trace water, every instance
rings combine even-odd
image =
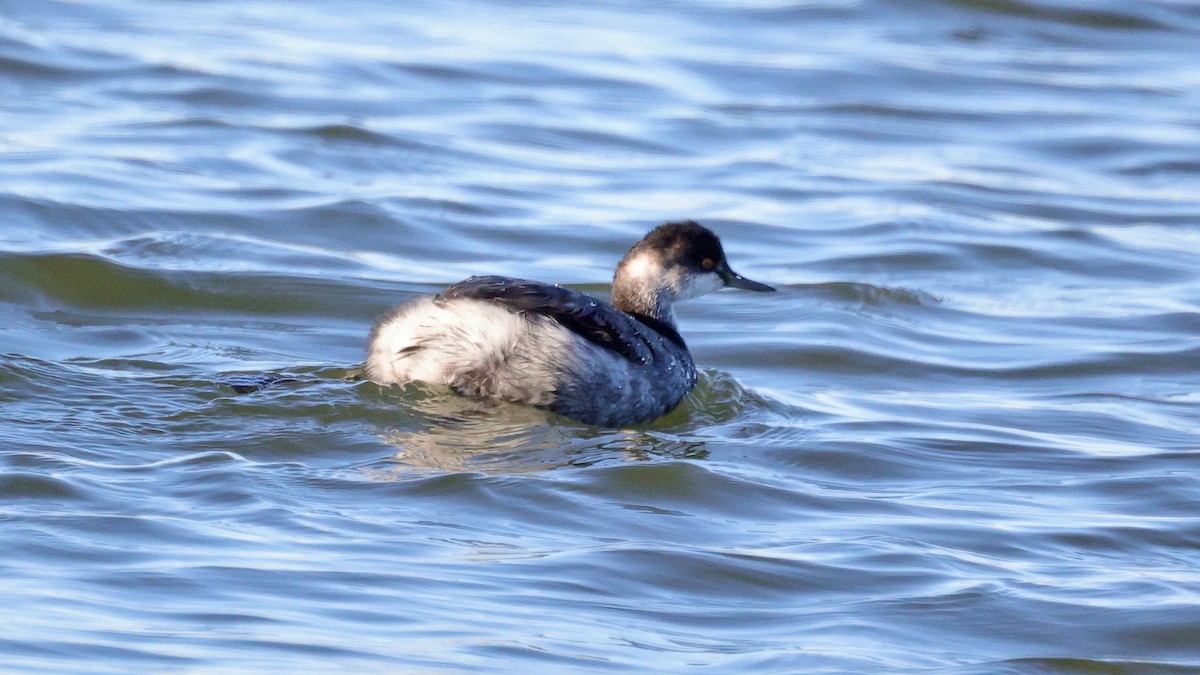
[[[1029,0],[599,3],[177,2],[0,0],[0,600],[7,608],[0,655],[16,671],[254,670],[1081,673],[1200,671],[1200,65],[1200,12],[1192,2]],[[483,405],[428,388],[385,389],[351,379],[373,318],[397,303],[477,272],[561,281],[604,297],[615,260],[655,223],[697,217],[722,234],[734,269],[782,289],[778,294],[723,293],[680,307],[681,328],[703,370],[700,387],[679,411],[636,430],[591,429],[515,405]]]

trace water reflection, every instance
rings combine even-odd
[[[648,424],[616,430],[584,425],[537,408],[507,402],[466,398],[419,382],[380,391],[383,398],[395,404],[396,423],[381,433],[381,439],[398,449],[392,459],[405,467],[390,469],[402,473],[410,468],[497,473],[529,473],[565,467],[583,467],[601,464],[684,458],[702,459],[708,455],[704,437],[718,437],[720,425],[733,422],[746,410],[747,393],[730,375],[706,370],[696,390],[673,412]]]

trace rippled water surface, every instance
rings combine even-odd
[[[6,669],[62,671],[331,670],[1079,673],[1200,671],[1200,8],[1178,0],[875,0],[503,3],[499,2],[0,0],[0,601],[7,607],[0,647]],[[680,307],[680,325],[703,371],[699,388],[680,409],[651,424],[624,430],[590,428],[513,404],[486,405],[418,385],[385,389],[353,378],[372,319],[393,305],[477,272],[545,279],[606,296],[614,262],[652,225],[681,217],[702,220],[721,234],[736,270],[781,288],[775,295],[727,291]]]

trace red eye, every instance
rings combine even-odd
[[[702,269],[706,271],[711,271],[715,266],[715,262],[710,258],[705,258],[701,263]]]

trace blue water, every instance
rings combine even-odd
[[[1175,0],[874,0],[506,3],[502,2],[0,0],[0,602],[6,607],[0,658],[11,671],[485,671],[1091,673],[1200,672],[1200,9]],[[637,429],[593,429],[519,405],[477,403],[429,387],[383,388],[354,378],[373,319],[392,306],[472,274],[504,274],[564,283],[605,298],[615,261],[656,223],[698,219],[722,235],[733,268],[781,293],[722,292],[679,307],[681,329],[702,369],[700,386],[678,411]]]

